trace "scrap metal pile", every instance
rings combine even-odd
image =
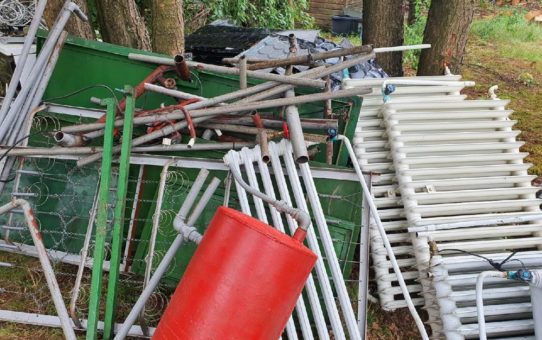
[[[176,330],[187,338],[220,331],[251,338],[283,336],[292,339],[365,339],[370,255],[380,304],[385,311],[408,306],[423,340],[429,336],[415,306],[425,306],[428,316],[426,322],[434,338],[460,339],[486,336],[505,337],[539,335],[538,304],[534,301],[539,272],[541,239],[540,204],[528,173],[504,100],[468,100],[459,91],[474,83],[461,81],[459,76],[369,79],[387,76],[373,62],[376,54],[428,46],[373,48],[369,46],[338,46],[320,41],[318,46],[289,36],[270,35],[236,57],[223,59],[225,66],[196,62],[181,54],[171,57],[68,39],[63,27],[73,12],[86,21],[76,4],[68,1],[43,43],[35,64],[26,63],[47,1],[40,0],[36,8],[20,58],[0,110],[0,193],[11,190],[12,202],[0,207],[2,249],[38,256],[57,316],[0,309],[0,320],[62,327],[67,339],[76,339],[75,330],[86,331],[88,340],[99,337],[121,339],[129,335],[167,337]],[[276,306],[281,312],[271,316],[255,297],[270,303],[281,299],[281,293],[267,276],[275,269],[280,277],[293,262],[280,262],[261,234],[297,249],[302,254],[309,254],[296,276],[283,296],[291,306]],[[51,259],[77,266],[68,310]],[[173,287],[181,280],[179,288],[158,312],[160,323],[150,323],[145,313],[153,296],[164,286]],[[229,236],[215,219],[260,225],[259,246],[240,238],[247,235],[241,227]],[[118,311],[121,280],[127,274],[140,290],[123,314]],[[235,300],[231,313],[256,308],[225,324],[215,309]],[[198,331],[186,316],[196,312],[213,322]],[[87,301],[81,301],[85,267],[92,267]],[[91,72],[76,70],[70,59],[83,55]],[[263,282],[251,284],[241,276],[257,272]],[[204,263],[202,271],[186,265],[191,258]],[[208,260],[218,248],[227,255],[213,261]],[[487,274],[493,278],[482,295],[481,285]],[[211,242],[210,237],[223,237],[231,243]],[[101,63],[110,63],[114,74],[107,74]],[[502,272],[479,275],[490,266]],[[264,51],[287,49],[280,57]],[[32,124],[40,120],[53,119],[53,125]],[[534,302],[529,302],[529,287],[517,282],[530,283]],[[67,196],[74,212],[65,213]],[[207,270],[212,270],[213,280],[206,282]],[[358,273],[357,286],[348,279]],[[16,238],[29,231],[31,239]],[[357,292],[357,301],[351,297],[350,288]],[[489,300],[484,314],[483,297]],[[343,205],[350,198],[353,207]],[[57,63],[67,69],[56,70]]]

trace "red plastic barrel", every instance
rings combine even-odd
[[[154,334],[153,339],[181,339],[185,340],[214,339],[265,339],[276,340],[281,334],[300,294],[307,278],[317,259],[316,255],[301,243],[263,223],[238,211],[224,207],[219,207],[192,259],[167,308]]]

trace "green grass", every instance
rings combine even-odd
[[[423,35],[425,28],[427,20],[427,16],[420,16],[416,22],[412,25],[405,25],[404,30],[404,45],[413,45],[422,44],[423,40]],[[419,57],[421,53],[421,50],[408,50],[403,53],[403,62],[406,66],[411,68],[417,70],[419,61]]]
[[[542,26],[537,24],[526,21],[524,17],[526,12],[521,10],[506,10],[492,17],[473,22],[470,32],[481,40],[495,45],[504,57],[534,62],[542,61]]]

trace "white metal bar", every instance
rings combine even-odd
[[[314,251],[318,250],[318,260],[315,267],[319,280],[327,311],[335,336],[341,339],[346,339],[333,293],[330,283],[316,236],[312,228],[309,228],[307,235],[307,241],[310,248]],[[281,144],[273,145],[279,153],[283,155],[284,162],[290,181],[293,193],[298,207],[308,212],[308,206],[305,199],[299,179],[294,161],[290,150],[286,148],[284,139]],[[329,257],[327,253],[324,254],[328,259],[333,259]],[[271,143],[270,145],[270,154],[271,152]],[[331,264],[331,260],[327,261]]]

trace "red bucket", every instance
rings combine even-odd
[[[219,207],[192,259],[167,308],[154,334],[153,339],[181,339],[185,340],[212,339],[265,339],[276,340],[281,334],[309,275],[318,257],[301,243],[262,222],[235,210],[224,207]]]

